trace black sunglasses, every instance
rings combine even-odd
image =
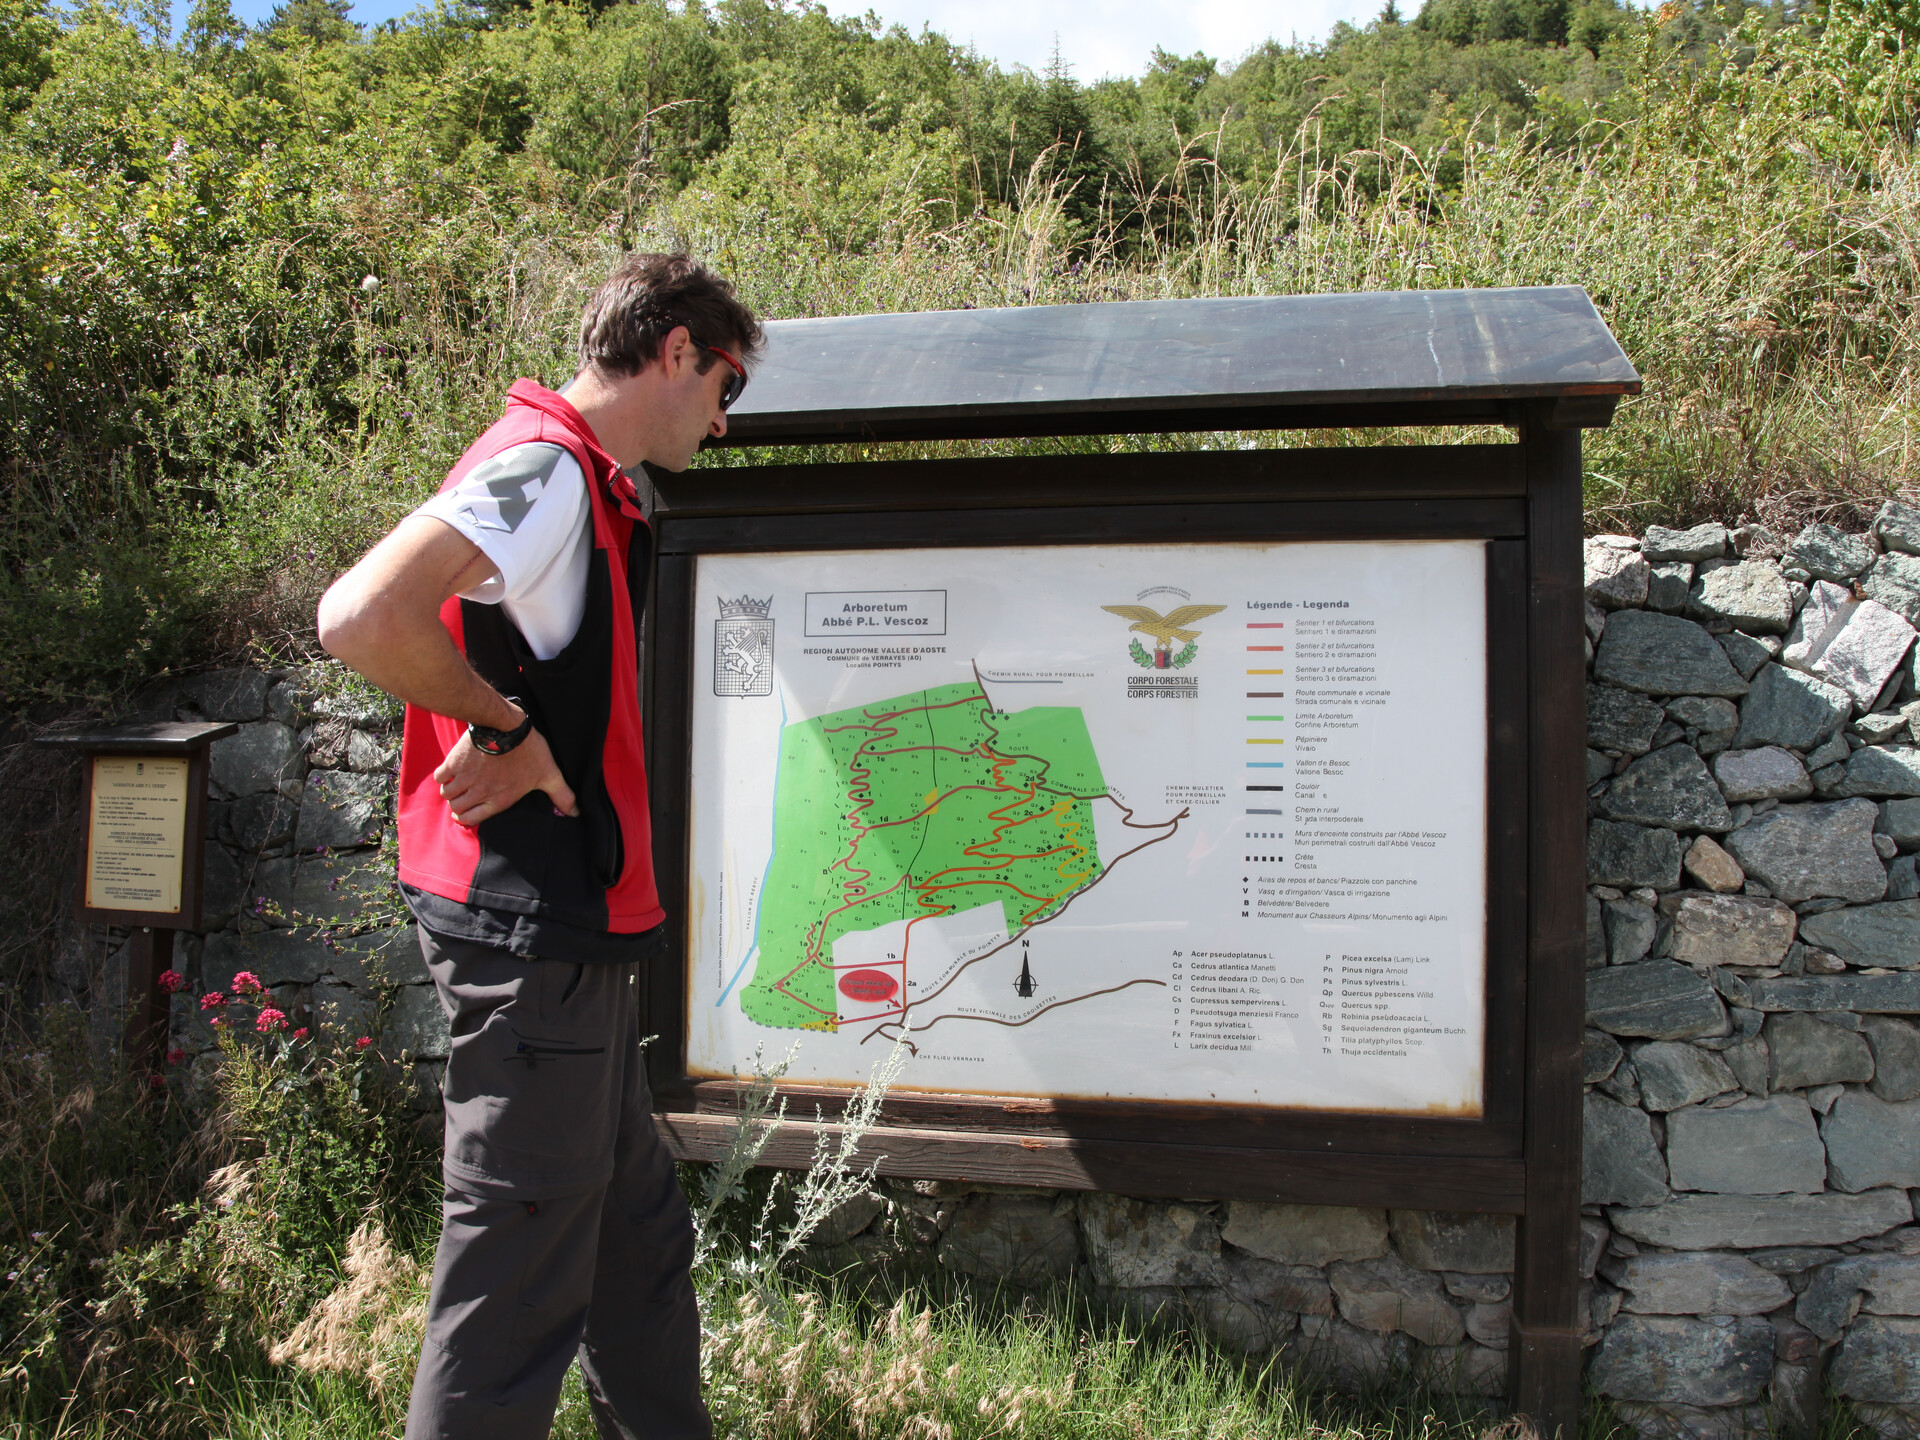
[[[728,377],[720,398],[720,407],[724,412],[735,402],[744,389],[748,378],[747,372],[740,360],[726,349],[706,343],[689,334],[690,341],[699,348],[719,356],[734,372]]]

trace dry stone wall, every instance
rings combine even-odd
[[[1587,542],[1588,1011],[1581,1264],[1589,1385],[1646,1437],[1810,1434],[1833,1396],[1887,1440],[1920,1440],[1920,828],[1920,703],[1914,637],[1920,621],[1920,510],[1890,503],[1864,535],[1815,524],[1791,539],[1713,524]],[[1349,1387],[1410,1377],[1467,1395],[1497,1397],[1505,1384],[1513,1229],[1498,1217],[1197,1200],[1176,1202],[892,1180],[841,1209],[815,1239],[818,1258],[834,1264],[928,1264],[989,1283],[1038,1286],[1072,1278],[1135,1316],[1187,1326]],[[182,947],[190,989],[175,1002],[175,1043],[203,1078],[212,1043],[194,996],[251,969],[296,1019],[380,1035],[384,1052],[413,1066],[420,1106],[431,1109],[447,1032],[408,924],[342,936],[381,877],[377,847],[390,813],[398,714],[376,699],[351,699],[322,672],[225,671],[176,683],[149,700],[148,718],[234,719],[243,730],[214,749],[207,933]]]
[[[201,1008],[205,994],[231,996],[234,975],[252,972],[271,993],[259,1000],[284,1012],[293,1026],[330,1029],[339,1041],[371,1036],[390,1060],[407,1070],[421,1109],[438,1106],[438,1078],[448,1047],[447,1025],[419,951],[416,933],[391,893],[390,859],[379,848],[391,835],[393,781],[398,759],[400,710],[390,699],[354,684],[333,666],[276,671],[225,670],[165,683],[142,696],[134,719],[232,720],[240,732],[212,747],[205,866],[204,933],[176,940],[175,967],[187,982],[173,1000],[171,1052],[187,1086],[202,1091],[218,1058],[209,1021],[216,1013],[242,1031],[252,1026],[258,1007],[234,1001],[221,1012]]]

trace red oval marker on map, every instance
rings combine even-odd
[[[896,979],[885,971],[874,969],[862,969],[849,972],[840,978],[838,985],[841,992],[853,1000],[864,1002],[878,1002],[891,998],[899,987]]]

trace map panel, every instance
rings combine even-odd
[[[985,1094],[1137,1098],[1454,1115],[1479,1113],[1484,991],[1485,716],[1484,549],[1477,541],[1365,544],[1054,547],[701,557],[696,584],[697,654],[687,1055],[693,1074],[722,1076],[789,1053],[792,1078],[858,1084],[896,1041],[910,1050],[903,1087]]]

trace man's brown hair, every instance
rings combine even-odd
[[[727,349],[745,364],[761,350],[764,336],[757,319],[736,296],[731,283],[683,253],[629,254],[587,302],[582,319],[579,349],[580,364],[615,374],[632,375],[659,356],[661,341],[676,325],[685,325],[697,341]],[[702,351],[696,370],[705,374],[719,358]]]

